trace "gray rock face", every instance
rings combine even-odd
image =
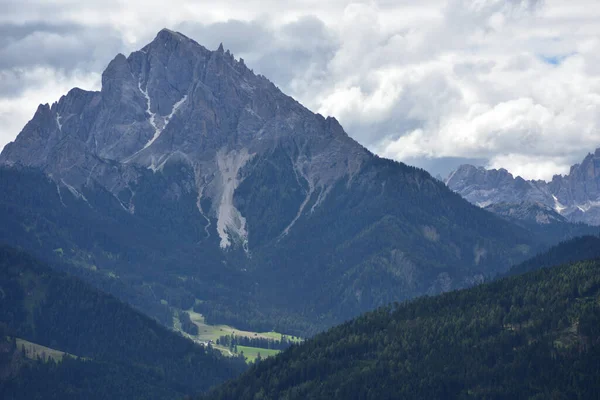
[[[504,203],[503,207],[489,207],[490,211],[506,211],[506,204],[513,204],[513,210],[520,209],[516,214],[522,214],[527,220],[532,214],[523,210],[523,203],[530,203],[529,212],[532,204],[550,208],[571,222],[582,222],[592,225],[600,225],[600,148],[593,154],[588,154],[581,164],[577,164],[571,167],[569,174],[564,176],[556,175],[551,182],[526,180],[520,177],[514,177],[504,169],[496,170],[488,170],[470,165],[462,165],[445,180],[447,186],[471,202],[482,207]],[[543,224],[546,218],[540,218]]]
[[[132,183],[140,176],[140,167],[158,171],[169,161],[185,162],[193,167],[200,211],[216,219],[222,247],[229,247],[234,241],[244,245],[249,231],[244,217],[233,205],[233,193],[243,178],[239,173],[247,162],[277,146],[285,147],[298,175],[308,182],[307,200],[317,190],[324,194],[340,178],[354,174],[370,154],[347,136],[336,120],[316,115],[282,92],[264,77],[256,75],[221,46],[217,51],[210,51],[181,34],[165,29],[150,44],[126,57],[120,53],[112,60],[102,75],[102,88],[99,93],[74,89],[51,106],[42,105],[14,142],[7,145],[0,156],[0,164],[20,164],[41,168],[57,181],[76,190],[95,181],[110,190],[125,207],[134,212]],[[200,204],[205,197],[212,203],[211,210],[202,210]]]
[[[503,169],[495,170],[487,170],[482,167],[475,167],[471,165],[462,165],[445,180],[445,183],[453,190],[460,194],[466,199],[475,204],[481,207],[485,207],[491,204],[500,203],[520,203],[525,197],[529,200],[541,203],[546,205],[548,194],[543,182],[527,181],[519,177],[514,178],[507,170]]]
[[[485,209],[507,218],[523,221],[533,222],[537,224],[544,225],[555,223],[563,223],[568,222],[566,218],[550,207],[540,203],[526,202],[519,203],[497,203],[489,205]]]

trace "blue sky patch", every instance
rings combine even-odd
[[[544,62],[548,64],[554,65],[556,66],[561,64],[564,60],[573,55],[577,53],[568,53],[570,54],[558,55],[540,55],[539,58]]]

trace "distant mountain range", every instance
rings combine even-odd
[[[525,180],[520,177],[515,177],[504,169],[487,169],[470,165],[463,165],[449,175],[445,182],[449,187],[469,201],[482,207],[498,204],[512,204],[531,203],[547,209],[551,209],[563,216],[570,222],[582,222],[593,225],[600,225],[600,148],[593,153],[588,154],[581,164],[573,165],[568,175],[563,176],[557,175],[549,182],[538,180]],[[548,219],[540,215],[539,223],[547,223]],[[550,218],[557,218],[551,214],[545,213]]]
[[[219,322],[260,331],[276,331],[307,336],[366,311],[388,303],[473,285],[492,277],[554,243],[576,234],[589,233],[589,227],[561,224],[535,230],[472,205],[423,170],[375,156],[349,137],[335,118],[314,114],[221,47],[212,52],[182,34],[164,29],[147,46],[127,56],[117,54],[103,73],[101,91],[72,90],[53,105],[41,105],[14,142],[7,145],[0,155],[0,241],[23,248],[46,260],[56,260],[69,272],[127,301],[170,327],[173,309],[195,309],[211,323]]]

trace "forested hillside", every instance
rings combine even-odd
[[[254,367],[237,380],[226,384],[210,394],[204,399],[472,399],[595,399],[600,391],[600,261],[585,261],[541,270],[469,289],[421,299],[405,304],[384,307],[335,328]]]
[[[507,275],[516,275],[537,269],[586,260],[600,259],[600,237],[596,236],[581,236],[560,243],[546,251],[539,254],[532,258],[512,267],[507,273]]]
[[[198,244],[187,230],[201,225],[194,220],[195,198],[182,197],[175,206],[170,200],[148,195],[153,204],[139,202],[134,214],[127,213],[113,196],[100,187],[83,188],[84,199],[35,170],[26,168],[0,168],[0,215],[4,216],[0,230],[0,242],[20,247],[134,306],[168,326],[172,324],[172,309],[187,310],[193,307],[211,323],[225,323],[239,328],[260,331],[275,330],[289,334],[309,336],[377,305],[477,282],[523,259],[525,255],[563,238],[544,231],[534,233],[507,223],[462,201],[459,197],[429,182],[426,172],[378,158],[371,174],[385,166],[390,169],[377,178],[386,180],[385,192],[367,185],[350,200],[345,197],[345,188],[342,184],[324,200],[328,207],[315,210],[309,223],[300,221],[286,238],[253,252],[250,258],[218,250],[218,243],[213,246]],[[138,192],[164,193],[175,182],[181,183],[190,172],[175,165],[166,165],[160,173],[147,172],[147,179],[140,181]],[[484,231],[514,245],[510,253],[497,252],[493,264],[490,257],[499,247],[497,240],[480,239],[478,247],[456,232],[451,235],[448,214],[470,227],[464,231],[479,238]],[[441,260],[462,266],[462,258],[479,258],[479,265],[467,274],[473,274],[468,282],[459,283],[453,280]],[[415,174],[424,181],[420,190],[412,178]],[[276,206],[277,200],[271,198],[270,203],[259,202],[268,208]],[[577,232],[586,233],[590,227],[574,226]],[[406,203],[402,208],[393,205],[399,197]],[[259,187],[273,186],[273,182],[261,181]],[[426,195],[432,199],[426,202],[418,199]],[[404,171],[402,176],[392,173],[396,169]],[[433,218],[442,225],[434,229]],[[537,242],[536,246],[523,244],[529,241]],[[400,250],[401,243],[412,250]],[[217,242],[214,236],[203,240]],[[446,205],[439,199],[447,196]],[[373,182],[369,176],[363,182]]]
[[[238,358],[224,358],[218,352],[201,347],[175,333],[111,296],[97,291],[79,280],[51,270],[24,253],[5,247],[0,247],[0,322],[3,354],[0,377],[0,396],[4,399],[61,398],[140,398],[167,399],[200,392],[240,373],[244,368],[244,362]],[[58,363],[26,360],[14,341],[15,337],[80,357],[76,359],[67,358]]]

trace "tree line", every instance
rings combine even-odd
[[[293,343],[288,337],[284,335],[278,340],[272,338],[256,337],[250,337],[231,334],[232,335],[222,335],[217,340],[215,344],[230,348],[232,350],[236,349],[238,345],[241,346],[277,350],[284,350],[291,346]]]

